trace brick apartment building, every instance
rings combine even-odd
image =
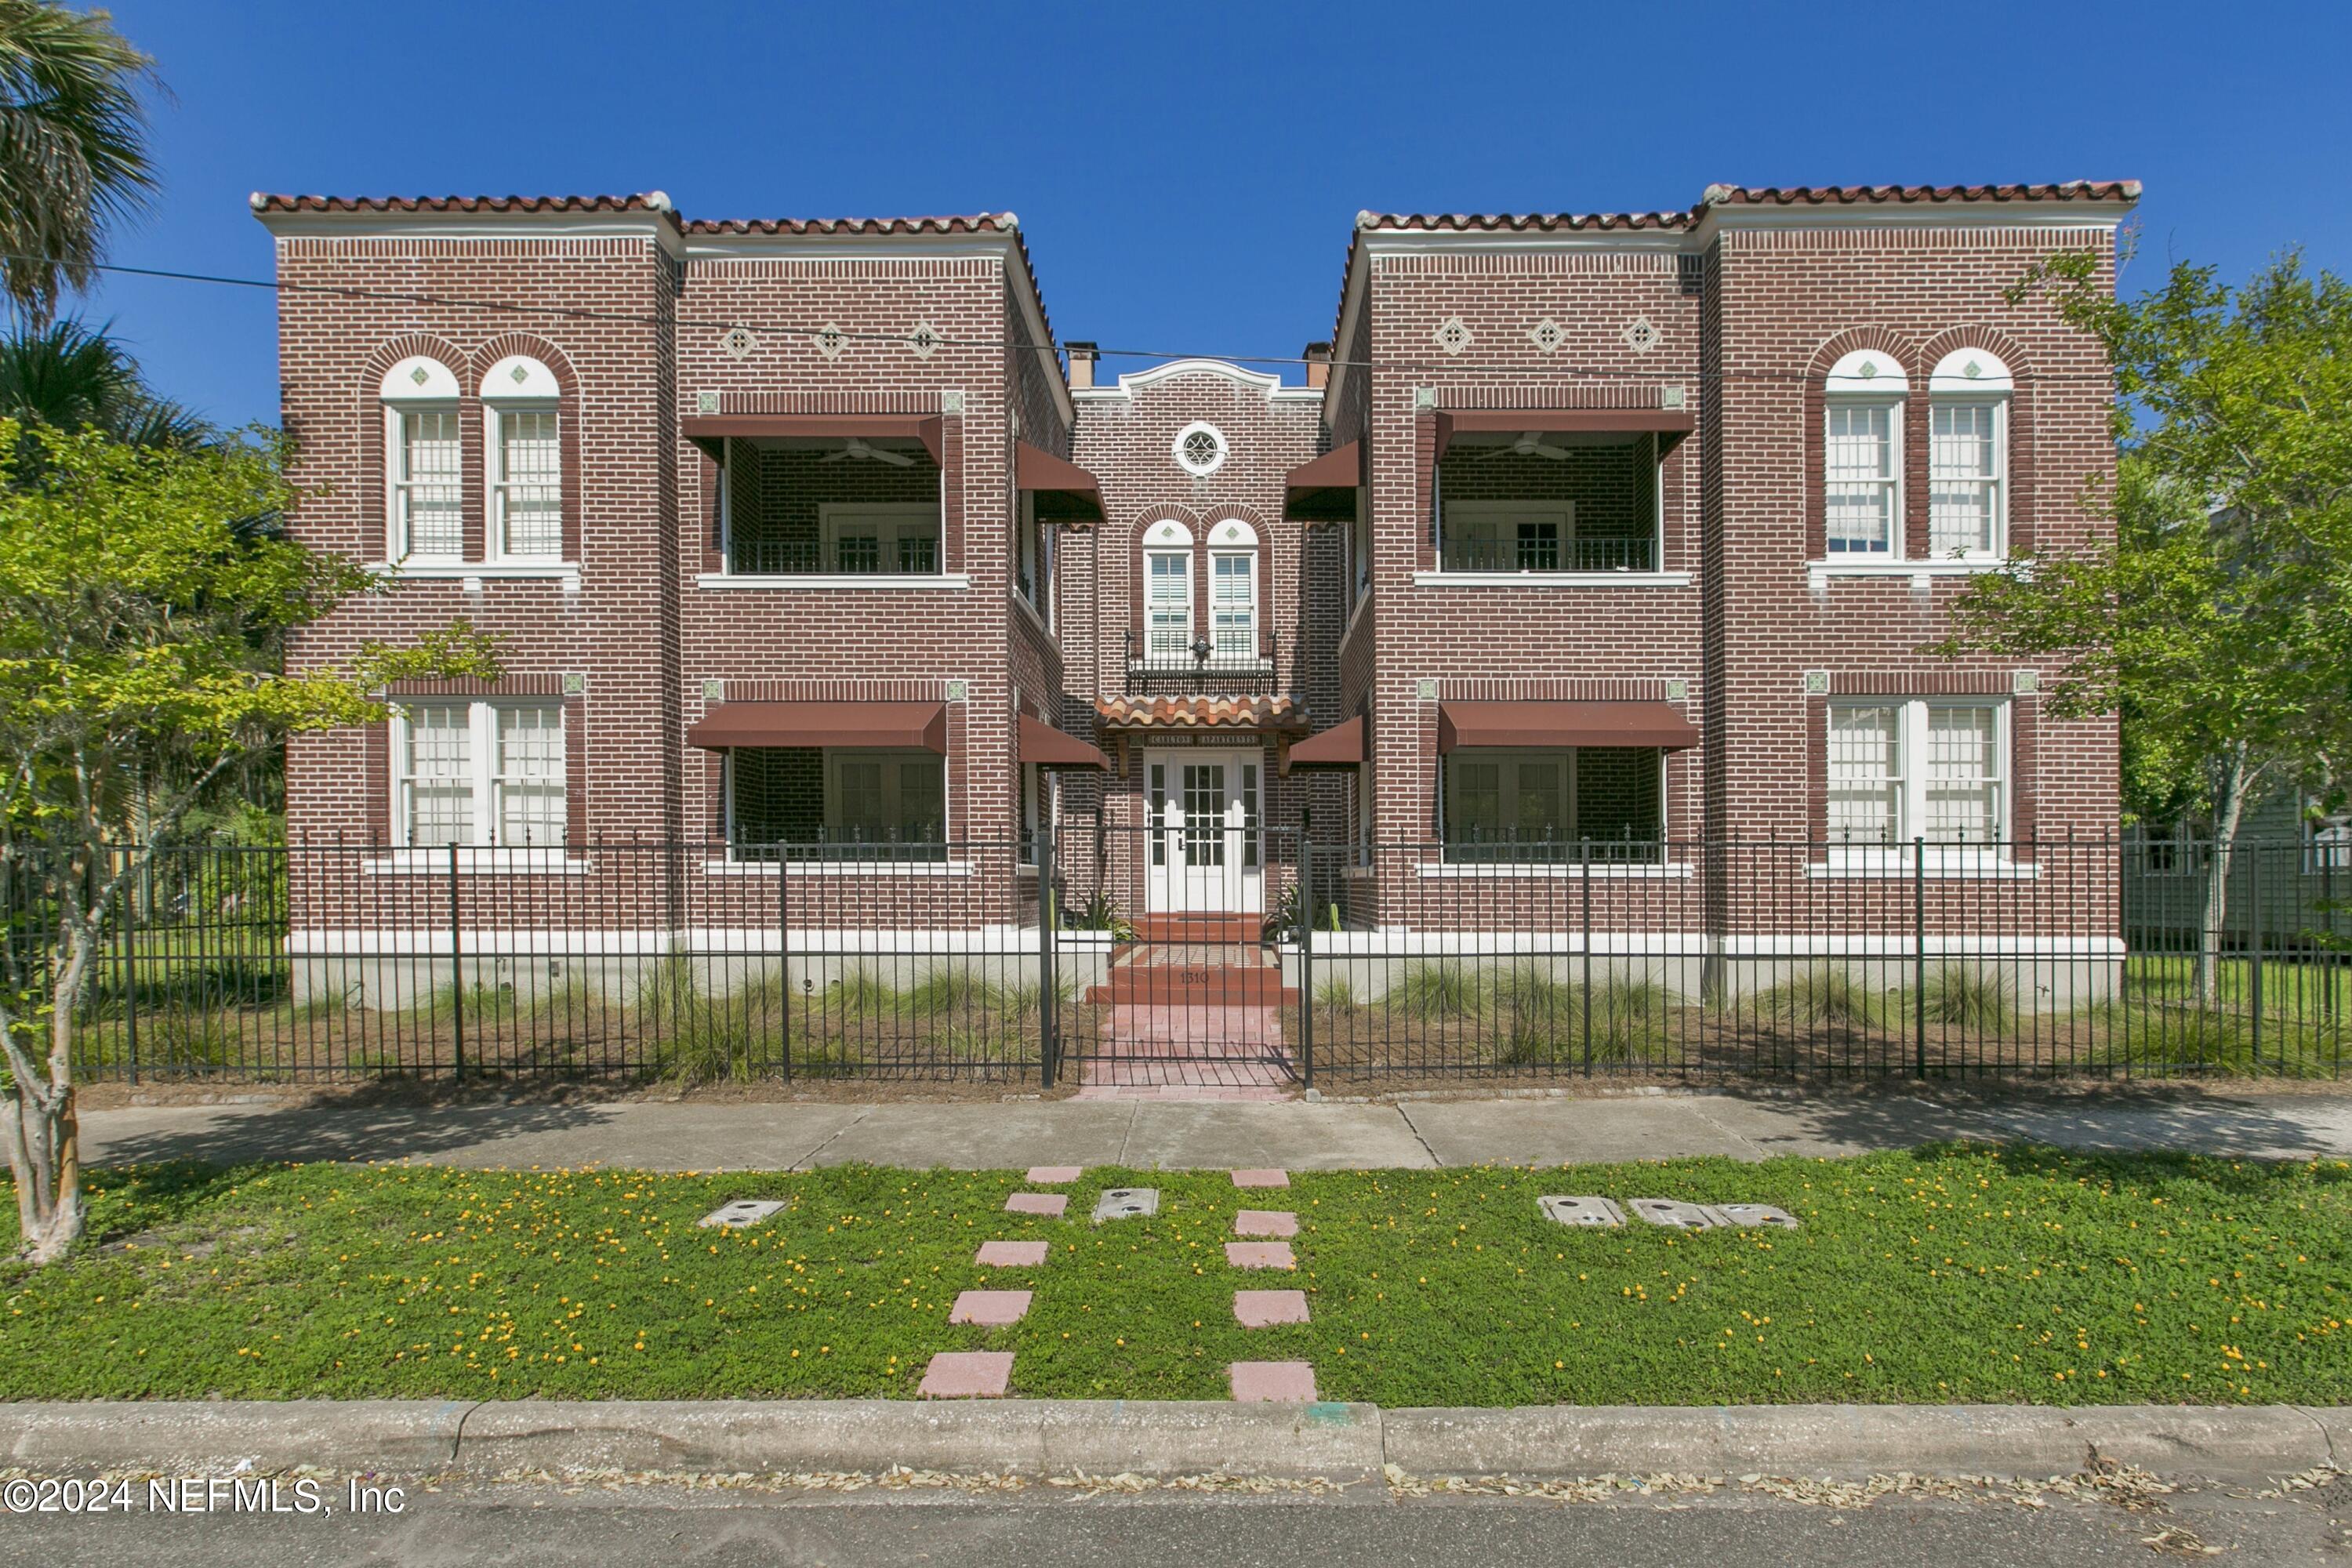
[[[1351,871],[1336,900],[1362,930],[1509,922],[1515,893],[1577,879],[1608,921],[1638,925],[1646,888],[1705,879],[1699,843],[1804,841],[1804,874],[1864,902],[1930,845],[1938,878],[2031,880],[2041,843],[2116,830],[2116,727],[2044,714],[2037,670],[1922,653],[1969,579],[2014,555],[2080,546],[2101,524],[2083,498],[2111,476],[2110,385],[2097,345],[2009,289],[2036,258],[2087,247],[2107,271],[2134,183],[1957,188],[1710,189],[1687,211],[1596,216],[1359,216],[1330,334],[1307,346],[1305,384],[1208,359],[1101,374],[1093,345],[1057,340],[1013,216],[834,222],[686,220],[664,196],[389,200],[256,196],[277,248],[285,426],[298,442],[299,537],[372,564],[384,584],[302,637],[299,663],[467,618],[509,639],[503,680],[402,690],[391,723],[297,740],[287,764],[293,834],[374,847],[370,898],[423,897],[451,865],[541,887],[516,920],[656,928],[655,893],[595,893],[598,847],[637,838],[684,846],[671,873],[726,925],[775,921],[777,880],[872,889],[871,921],[1016,929],[1035,911],[1017,879],[973,876],[971,846],[1027,843],[1045,813],[1128,911],[1256,913],[1299,832]],[[353,911],[312,906],[310,924],[351,925]]]

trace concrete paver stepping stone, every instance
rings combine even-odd
[[[1297,1219],[1295,1213],[1285,1211],[1266,1211],[1242,1209],[1235,1215],[1233,1229],[1237,1236],[1247,1237],[1292,1237],[1297,1234]]]
[[[1623,1225],[1623,1213],[1614,1202],[1605,1197],[1548,1195],[1539,1197],[1539,1206],[1546,1217],[1555,1222],[1573,1226],[1614,1227]]]
[[[1744,1227],[1761,1226],[1793,1229],[1798,1227],[1798,1221],[1785,1210],[1774,1205],[1753,1204],[1726,1204],[1717,1206],[1722,1215],[1732,1226]]]
[[[1236,1320],[1244,1329],[1307,1322],[1309,1319],[1305,1294],[1302,1290],[1243,1290],[1235,1292],[1234,1309]]]
[[[1055,1217],[1061,1216],[1066,1208],[1067,1194],[1017,1192],[1009,1195],[1004,1205],[1005,1212]]]
[[[1286,1242],[1230,1242],[1225,1245],[1226,1260],[1231,1267],[1246,1269],[1293,1269],[1297,1266],[1292,1249]]]
[[[1231,1173],[1233,1183],[1237,1188],[1287,1188],[1290,1184],[1286,1171],[1278,1169],[1236,1169]]]
[[[1654,1225],[1687,1230],[1701,1230],[1718,1227],[1726,1223],[1720,1212],[1703,1205],[1678,1201],[1654,1198],[1632,1199],[1632,1205],[1638,1216]]]
[[[932,1358],[918,1388],[919,1397],[932,1398],[1003,1397],[1014,1357],[1011,1352],[956,1352],[937,1353]]]
[[[960,1292],[951,1309],[950,1322],[1001,1326],[1017,1322],[1026,1312],[1032,1299],[1031,1291],[972,1289]]]
[[[1082,1173],[1082,1167],[1074,1165],[1041,1165],[1030,1167],[1024,1178],[1031,1184],[1046,1185],[1058,1184],[1076,1181]]]
[[[1311,1364],[1305,1362],[1244,1362],[1233,1363],[1229,1369],[1233,1399],[1236,1402],[1316,1402],[1317,1394]]]
[[[992,1268],[1021,1268],[1040,1266],[1046,1261],[1050,1253],[1050,1243],[1042,1240],[1033,1241],[992,1240],[982,1244],[974,1258],[975,1265]]]
[[[785,1206],[783,1202],[775,1200],[739,1199],[720,1206],[698,1221],[699,1227],[745,1228],[762,1221]]]

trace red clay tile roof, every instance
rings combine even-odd
[[[1000,233],[1017,232],[1017,216],[1013,214],[984,214],[880,218],[793,219],[701,219],[685,223],[685,231],[697,234],[824,235],[846,234],[864,235]]]
[[[1951,203],[1979,201],[2137,201],[2143,189],[2137,180],[2103,182],[2075,181],[2056,183],[1937,186],[1912,185],[1752,187],[1718,184],[1707,186],[1693,216],[1713,205],[1779,205]]]
[[[1456,214],[1377,214],[1367,211],[1359,213],[1356,226],[1360,229],[1464,232],[1514,232],[1596,229],[1686,228],[1695,221],[1693,212],[1665,212],[1622,214],[1537,214],[1515,215]]]
[[[286,195],[255,192],[248,200],[253,211],[275,213],[532,213],[650,211],[668,214],[676,223],[675,208],[664,193],[558,196],[481,195],[352,197],[307,195]]]
[[[1098,699],[1096,705],[1103,726],[1115,729],[1202,729],[1206,728],[1303,730],[1311,727],[1308,716],[1288,696],[1229,698],[1176,697]]]

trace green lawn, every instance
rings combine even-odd
[[[326,1164],[98,1172],[93,1247],[50,1271],[0,1270],[0,1397],[660,1397],[910,1395],[930,1354],[951,1348],[1013,1349],[1016,1395],[1223,1398],[1225,1365],[1237,1359],[1309,1359],[1323,1396],[1397,1405],[1800,1401],[2352,1401],[2352,1173],[2343,1162],[2280,1166],[2177,1157],[1951,1149],[1843,1160],[1297,1174],[1289,1192],[1238,1193],[1223,1175],[1089,1170],[1071,1193],[1069,1221],[1002,1214],[1016,1174],[847,1168],[795,1175],[465,1171]],[[1549,1192],[1780,1203],[1802,1229],[1675,1235],[1634,1222],[1620,1232],[1568,1231],[1539,1217],[1536,1197]],[[1223,1261],[1234,1209],[1296,1209],[1297,1274],[1240,1274]],[[955,1293],[982,1286],[1034,1289],[1028,1318],[1008,1330],[949,1327]],[[1229,1310],[1234,1288],[1304,1288],[1310,1325],[1243,1331]],[[1161,1188],[1159,1218],[1088,1226],[1095,1192],[1123,1184]],[[787,1198],[776,1218],[748,1232],[701,1231],[695,1218],[730,1197]],[[1052,1261],[1034,1270],[982,1271],[970,1258],[990,1237],[1049,1239]]]

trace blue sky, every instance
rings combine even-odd
[[[1059,334],[1173,353],[1287,355],[1329,332],[1346,242],[1357,210],[1648,211],[1691,205],[1706,184],[2143,179],[2141,256],[2126,282],[2149,285],[2171,258],[2213,262],[2234,279],[2291,245],[2337,271],[2352,265],[2352,205],[2341,197],[2352,106],[2338,77],[2352,47],[2352,7],[2331,5],[1706,4],[1230,5],[759,5],[722,0],[484,0],[425,7],[272,0],[114,0],[118,25],[156,58],[176,100],[157,108],[154,131],[165,188],[154,215],[116,244],[121,263],[267,278],[271,253],[245,201],[252,189],[342,194],[669,192],[688,216],[825,216],[1016,210]],[[158,388],[228,424],[276,416],[274,308],[267,292],[115,277],[79,308],[131,341]]]

